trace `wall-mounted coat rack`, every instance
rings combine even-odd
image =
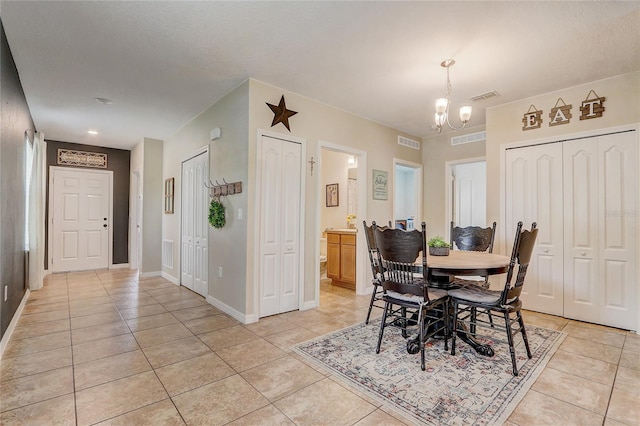
[[[210,180],[209,184],[205,183],[205,185],[209,190],[209,194],[211,198],[218,198],[222,196],[233,195],[242,193],[242,182],[238,182],[228,183],[223,177],[223,184],[220,184],[216,179],[215,184]]]

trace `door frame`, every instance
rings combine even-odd
[[[350,147],[329,142],[319,139],[316,153],[318,174],[322,168],[321,162],[322,158],[321,153],[323,149],[339,152],[357,157],[357,176],[358,180],[357,213],[356,223],[360,222],[367,217],[367,196],[369,187],[367,177],[367,152]],[[314,305],[308,308],[318,307],[320,303],[320,264],[319,260],[320,252],[320,236],[324,230],[320,229],[320,211],[324,194],[321,179],[316,178],[316,194],[315,229],[313,241],[314,247],[315,288]],[[364,232],[356,232],[356,294],[361,295],[370,294],[370,280],[367,273],[369,263]]]
[[[422,215],[423,207],[423,194],[422,190],[423,186],[423,166],[422,164],[404,160],[393,157],[393,220],[401,219],[397,215],[395,204],[395,197],[397,193],[396,183],[396,169],[398,165],[413,169],[415,174],[417,174],[416,179],[416,190],[414,195],[418,201],[416,204],[417,214],[415,217],[414,225],[415,229],[420,229],[419,227],[423,217]]]
[[[509,232],[506,228],[506,153],[507,149],[521,147],[568,141],[568,140],[592,137],[625,131],[635,131],[638,139],[640,142],[640,123],[633,123],[631,124],[595,129],[579,132],[559,135],[536,139],[526,140],[507,144],[503,144],[498,147],[499,153],[499,171],[500,181],[499,186],[500,206],[499,217],[500,223],[496,230],[496,241],[498,244],[499,253],[504,253],[508,242]],[[636,316],[636,331],[640,330],[640,291],[638,291],[638,296],[636,302],[637,311]],[[640,272],[640,238],[637,238],[636,245],[636,265]],[[640,182],[636,182],[636,189],[640,201]],[[640,164],[640,149],[638,149],[637,158],[638,164]]]
[[[255,191],[254,199],[255,211],[253,222],[254,231],[253,236],[253,255],[255,260],[253,270],[253,316],[247,315],[248,323],[260,320],[260,298],[262,281],[259,264],[260,260],[260,240],[261,204],[262,186],[260,179],[262,168],[261,142],[263,137],[269,137],[292,143],[297,143],[301,145],[300,162],[300,204],[299,215],[300,219],[299,228],[299,250],[298,305],[299,310],[310,309],[304,305],[305,249],[306,241],[305,237],[306,187],[306,139],[290,135],[262,129],[258,129],[255,149],[256,167],[253,179]]]
[[[184,169],[184,163],[202,154],[206,154],[207,170],[207,179],[209,180],[211,175],[210,152],[210,146],[207,144],[183,157],[180,163],[179,183],[174,181],[174,198],[175,196],[175,188],[180,188],[180,201],[179,230],[180,240],[179,238],[178,275],[177,284],[182,287],[182,267],[183,253],[182,249],[183,245],[182,241],[183,235],[182,227],[184,222],[182,222],[184,211],[183,207],[184,203],[184,195],[182,189],[182,181]],[[209,236],[207,231],[207,243],[208,257],[210,254],[208,249],[209,245]],[[207,274],[207,284],[209,284],[210,271],[208,269]],[[209,259],[207,261],[208,267],[210,264]]]
[[[484,162],[486,167],[486,156],[481,156],[479,157],[474,157],[457,160],[445,161],[445,197],[446,201],[445,206],[445,222],[444,226],[445,232],[445,241],[449,241],[450,237],[450,224],[453,217],[453,207],[452,209],[453,201],[452,178],[452,173],[454,166],[471,163]],[[486,184],[486,178],[485,180],[485,186]]]
[[[106,174],[109,178],[109,213],[107,225],[108,225],[108,269],[114,269],[113,258],[113,171],[89,168],[84,169],[82,168],[53,166],[49,166],[49,180],[48,184],[49,188],[48,211],[49,212],[47,220],[49,221],[47,241],[47,269],[50,274],[52,270],[53,250],[53,236],[54,232],[53,225],[53,199],[55,191],[54,188],[54,175],[56,171],[60,171],[69,170],[77,172]]]

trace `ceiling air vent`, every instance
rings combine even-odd
[[[465,144],[484,141],[486,140],[486,131],[474,133],[453,137],[451,139],[451,144],[452,146]]]
[[[420,150],[421,147],[420,142],[407,138],[400,136],[398,136],[398,144],[418,150]]]
[[[494,97],[500,96],[499,93],[494,90],[494,91],[487,92],[470,98],[472,101],[476,101],[485,100]]]

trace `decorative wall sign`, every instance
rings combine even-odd
[[[164,182],[164,214],[174,214],[174,178],[167,178]]]
[[[277,106],[272,104],[266,103],[274,114],[274,117],[271,126],[272,127],[281,122],[290,132],[290,128],[288,119],[297,113],[296,111],[288,110],[285,103],[284,95],[283,94],[280,101]]]
[[[598,97],[594,90],[590,90],[588,94],[586,99],[582,103],[580,109],[581,113],[580,120],[584,120],[589,119],[602,117],[605,108],[603,104],[606,98],[604,97]],[[593,94],[594,98],[588,98]]]
[[[388,171],[377,170],[373,169],[373,200],[388,200]]]
[[[326,207],[337,207],[339,204],[339,183],[330,184],[326,185]]]
[[[567,105],[562,98],[558,98],[558,99],[555,105],[551,110],[549,115],[550,119],[549,126],[553,126],[565,124],[569,123],[572,116],[570,112],[572,106],[571,104]],[[562,102],[562,107],[557,105]]]
[[[66,165],[82,167],[89,167],[107,169],[107,153],[97,153],[64,149],[58,149],[57,162],[58,165]]]
[[[540,128],[542,123],[542,110],[537,110],[535,106],[532,104],[529,109],[524,115],[522,120],[523,124],[522,131]]]

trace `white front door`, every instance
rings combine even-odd
[[[52,272],[72,271],[108,268],[111,236],[112,172],[69,168],[51,167],[50,178],[50,222],[52,229],[50,235],[50,259]]]
[[[566,317],[628,329],[634,329],[636,324],[637,278],[636,266],[637,224],[638,203],[636,182],[638,178],[636,145],[637,137],[633,131],[564,143],[565,239],[565,255],[564,276],[565,280],[564,307]]]
[[[260,165],[259,188],[260,199],[258,211],[260,212],[260,250],[259,257],[260,303],[259,316],[262,317],[299,309],[300,262],[301,184],[301,144],[294,142],[263,135],[260,141]]]
[[[484,227],[488,226],[486,223],[486,161],[456,164],[452,166],[452,174],[453,186],[452,202],[453,220],[456,226],[464,227],[469,226],[477,226]]]
[[[536,245],[523,289],[522,299],[525,307],[535,311],[562,316],[563,312],[563,204],[562,181],[562,144],[557,143],[506,150],[506,215],[505,238],[507,242],[507,254],[511,253],[517,223],[521,220],[527,230],[535,220],[539,229]]]
[[[182,163],[182,202],[181,206],[182,216],[181,284],[201,295],[207,296],[208,292],[208,205],[209,204],[208,191],[204,184],[209,182],[208,165],[209,161],[208,152],[204,152]]]

